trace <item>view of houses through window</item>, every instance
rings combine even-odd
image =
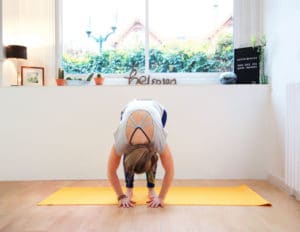
[[[80,74],[93,73],[109,73],[113,74],[128,73],[132,68],[136,68],[139,72],[166,73],[222,72],[231,70],[233,63],[233,30],[232,23],[233,0],[153,0],[112,0],[108,1],[90,0],[63,0],[63,50],[62,67],[68,73]]]

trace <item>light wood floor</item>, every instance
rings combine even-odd
[[[21,182],[0,182],[0,232],[42,232],[46,231],[61,232],[76,232],[80,231],[93,232],[99,231],[104,232],[126,231],[135,232],[141,232],[148,231],[155,232],[159,231],[164,232],[192,232],[201,231],[210,232],[228,231],[233,232],[237,231],[246,232],[263,232],[267,231],[274,232],[300,232],[300,203],[290,196],[265,181],[245,180],[247,181],[218,181],[189,180],[185,181],[175,181],[172,185],[185,186],[220,186],[246,184],[262,196],[272,203],[272,207],[212,206],[168,206],[164,208],[154,209],[149,209],[144,206],[140,206],[130,209],[123,209],[112,206],[37,206],[36,204],[58,189],[65,186],[108,186],[107,181],[43,181]],[[136,185],[143,185],[143,181],[139,181]]]

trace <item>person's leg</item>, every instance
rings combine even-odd
[[[161,119],[163,127],[165,127],[167,120],[167,113],[165,109],[163,112],[162,119]]]
[[[134,174],[133,174],[126,172],[124,162],[125,162],[125,158],[126,154],[124,154],[123,157],[123,163],[125,178],[125,182],[127,190],[126,194],[131,200],[132,196],[132,192],[134,185]]]
[[[147,172],[146,174],[147,182],[148,193],[148,197],[151,199],[156,196],[157,196],[157,195],[154,189],[155,187],[155,181],[156,173],[157,165],[155,165],[154,171],[150,173]]]

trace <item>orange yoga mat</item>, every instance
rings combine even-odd
[[[248,206],[271,206],[271,203],[267,201],[247,186],[242,184],[241,186],[223,187],[171,187],[165,200],[165,205],[209,205]],[[116,195],[111,187],[64,187],[51,195],[47,198],[39,203],[40,206],[51,205],[113,205],[117,204]],[[147,200],[147,187],[135,187],[134,190],[133,200],[137,202],[137,205],[145,205]],[[157,192],[160,192],[157,187]]]

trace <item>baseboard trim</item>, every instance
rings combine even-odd
[[[269,173],[267,178],[268,182],[275,186],[291,195],[292,193],[292,191],[290,189],[285,183],[284,179],[270,174]]]
[[[296,191],[295,193],[295,197],[299,202],[300,200],[300,191]]]
[[[274,176],[270,174],[268,176],[268,182],[275,186],[284,191],[290,195],[294,196],[299,202],[300,200],[300,191],[296,191],[295,189],[292,189],[286,185],[284,180],[282,178]]]

